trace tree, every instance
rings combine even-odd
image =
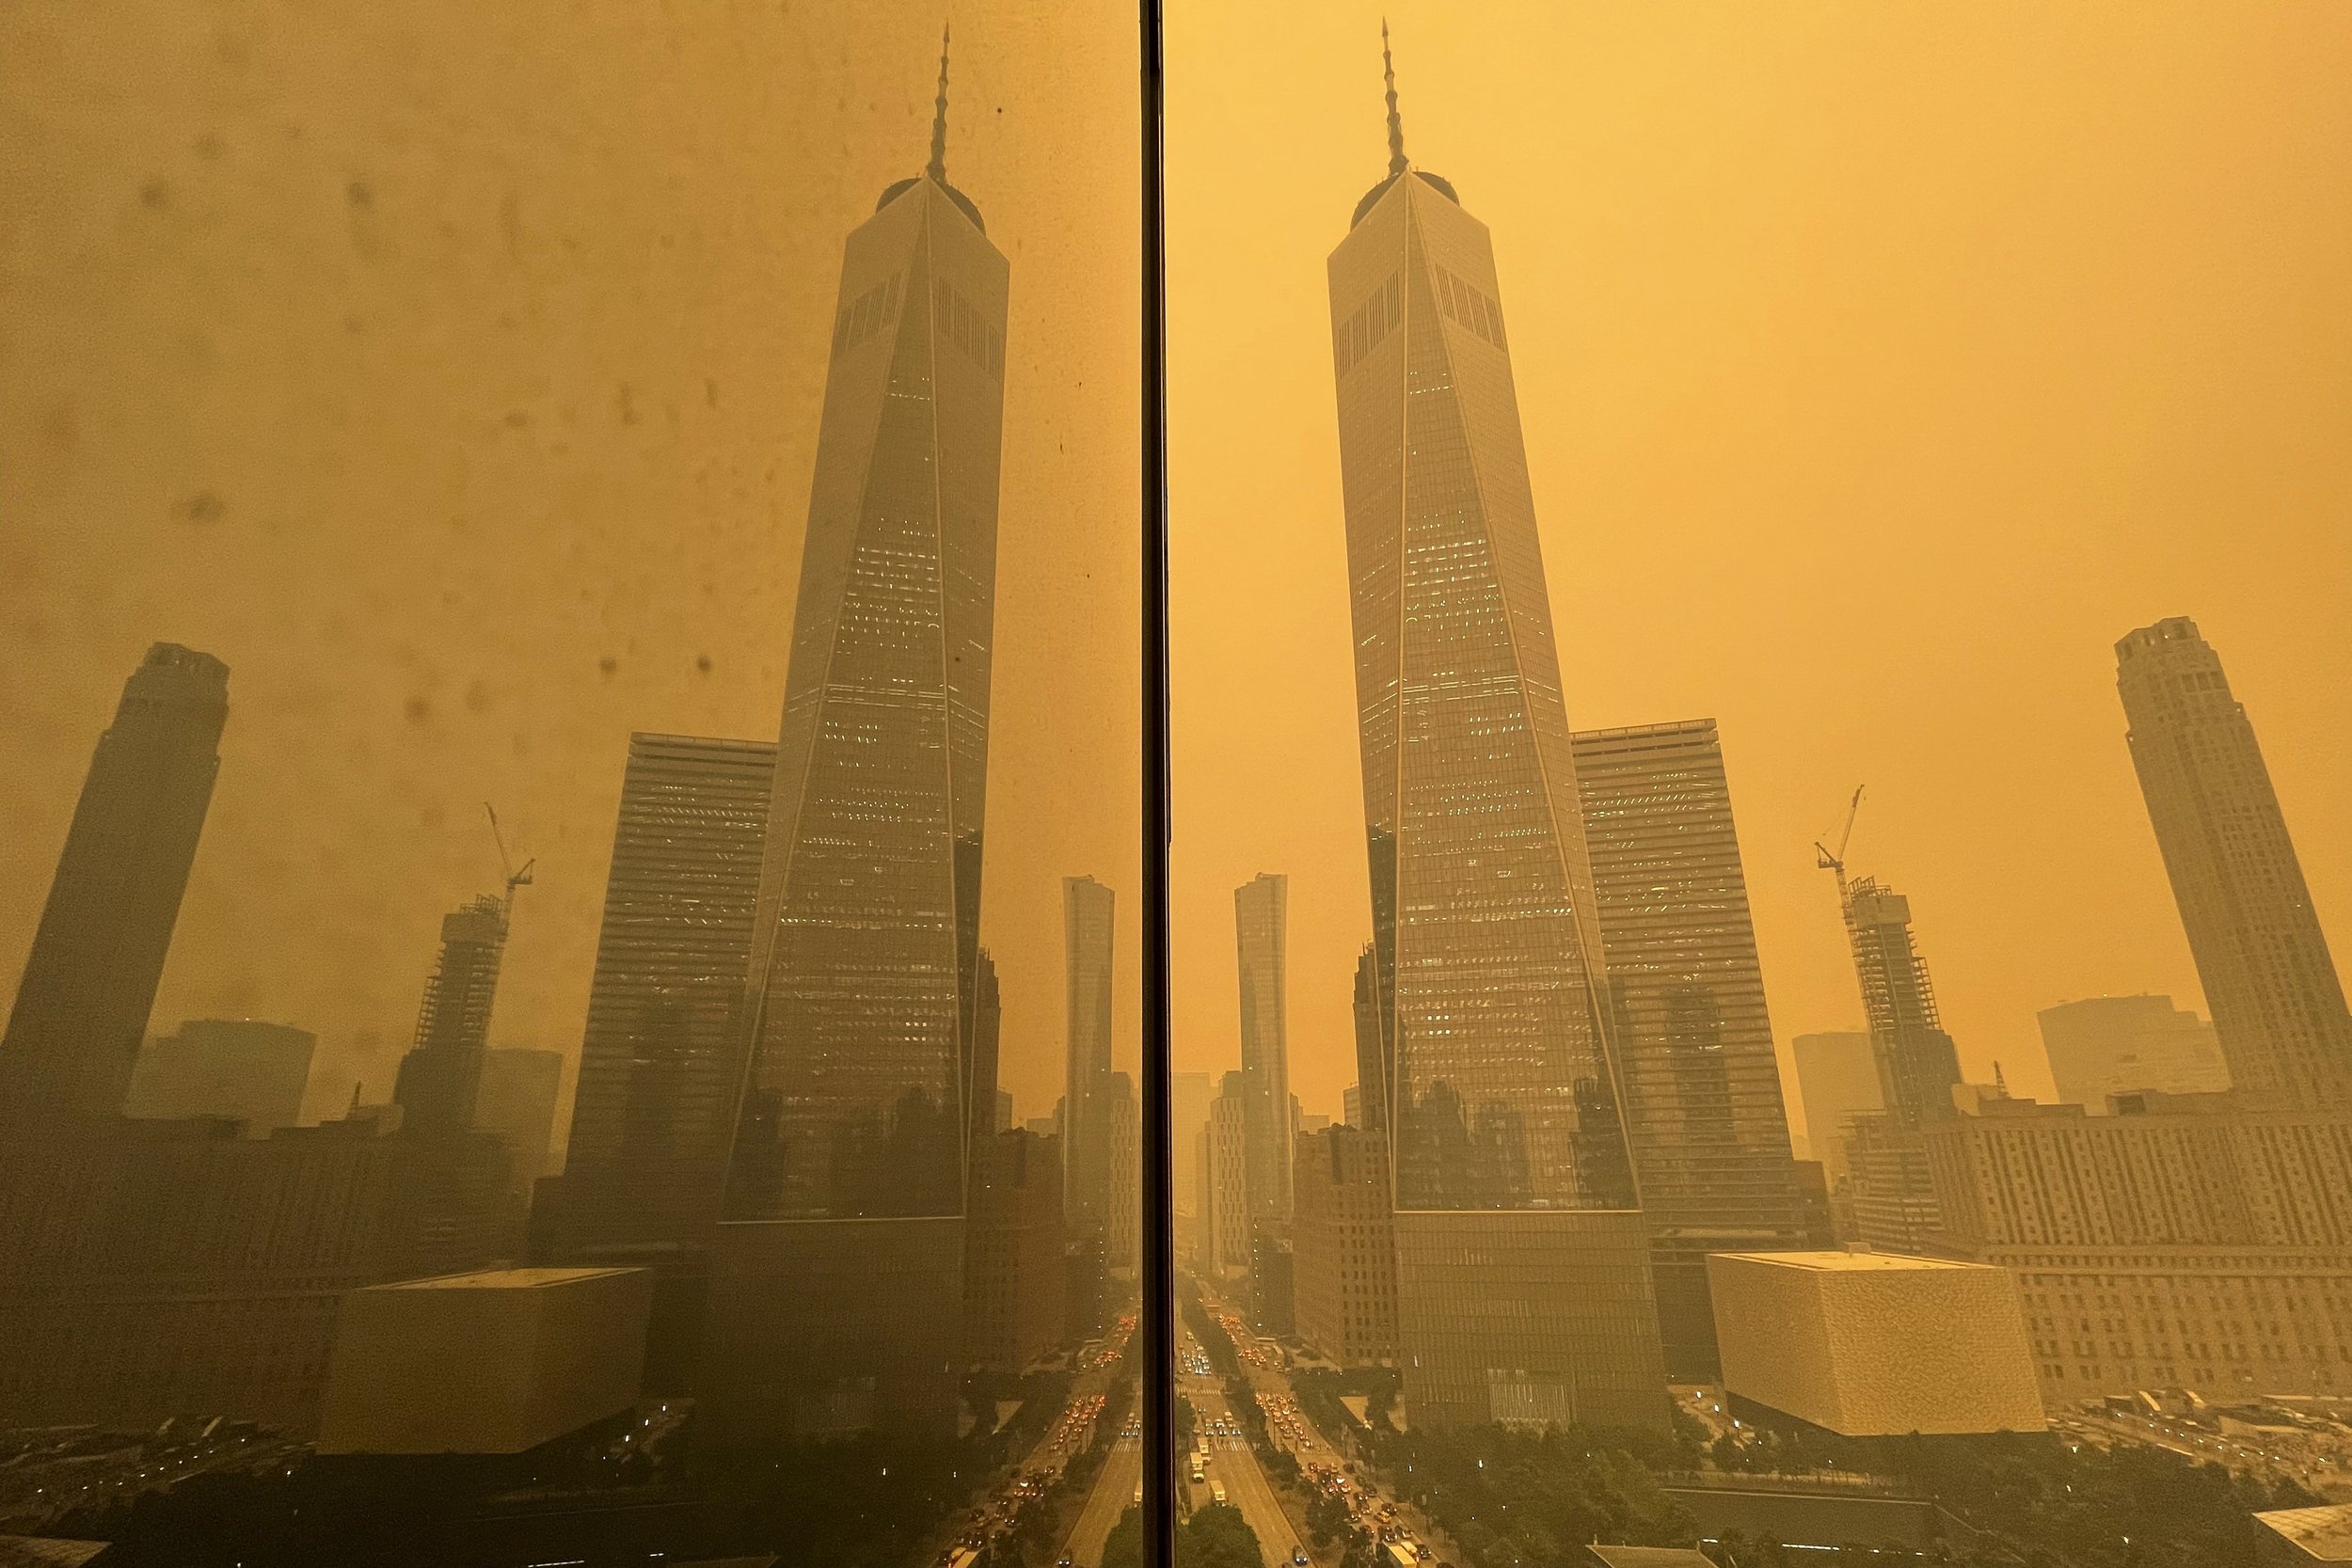
[[[1140,1509],[1131,1504],[1122,1513],[1106,1538],[1100,1568],[1142,1568],[1142,1525]]]
[[[1179,1532],[1177,1557],[1179,1568],[1266,1568],[1260,1541],[1236,1506],[1213,1503],[1195,1511]],[[1111,1568],[1106,1556],[1104,1568]]]

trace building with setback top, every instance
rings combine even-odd
[[[870,1428],[953,1433],[970,1128],[997,1087],[979,1060],[980,906],[1009,264],[986,235],[979,209],[946,181],[945,55],[929,166],[890,187],[845,246],[752,945],[744,1085],[714,1247],[709,1322],[699,1384],[722,1433],[815,1435]]]
[[[0,1125],[38,1125],[64,1118],[108,1117],[120,1113],[140,1050],[218,769],[218,745],[227,717],[228,666],[208,654],[159,641],[125,683],[113,721],[97,743],[0,1044]]]
[[[2283,1103],[2352,1108],[2352,1016],[2253,728],[2215,652],[2190,619],[2175,617],[2134,631],[2117,643],[2118,687],[2128,721],[2128,747],[2233,1083],[2245,1096]]]
[[[1667,1372],[1677,1382],[1709,1382],[1719,1374],[1706,1261],[1708,1252],[1800,1247],[1804,1232],[1778,1070],[1722,752],[1714,720],[1576,733],[1573,739],[1583,822],[1598,904],[1625,1113],[1649,1237]]]
[[[1286,991],[1288,877],[1263,873],[1234,892],[1237,965],[1240,1005],[1240,1051],[1245,1100],[1248,1200],[1254,1219],[1284,1219],[1291,1211],[1291,1155],[1294,1104],[1289,1086]]]
[[[1391,1148],[1400,1345],[1406,1403],[1416,1425],[1504,1420],[1663,1425],[1668,1414],[1647,1246],[1620,1105],[1596,901],[1493,248],[1449,182],[1406,159],[1391,70],[1388,173],[1359,202],[1328,270],[1374,935],[1369,990],[1375,1066],[1360,1078],[1367,1116],[1379,1115]]]

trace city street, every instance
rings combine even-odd
[[[1098,1568],[1108,1535],[1126,1508],[1132,1504],[1140,1471],[1140,1437],[1122,1435],[1109,1453],[1063,1550],[1079,1568]]]

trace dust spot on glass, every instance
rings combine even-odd
[[[205,488],[186,497],[174,506],[174,514],[180,520],[194,524],[208,524],[217,521],[225,513],[225,503],[216,493]]]
[[[207,132],[198,136],[193,144],[194,150],[204,159],[217,159],[225,152],[225,144],[217,134]]]
[[[464,698],[466,708],[472,713],[479,714],[486,712],[493,705],[493,695],[485,681],[477,679],[469,686]]]
[[[354,180],[348,183],[346,194],[348,201],[353,208],[363,211],[371,209],[373,205],[373,190],[365,181]]]
[[[719,403],[719,396],[715,379],[706,377],[706,401],[708,407],[715,409]]]
[[[516,409],[508,412],[505,417],[504,421],[508,426],[520,429],[530,424],[530,416],[525,410]]]
[[[170,183],[160,176],[152,176],[142,184],[140,191],[141,203],[151,210],[160,211],[169,207],[172,193]]]
[[[698,673],[707,674],[713,667],[711,658],[707,653],[696,656],[695,666]]]
[[[431,715],[431,704],[423,694],[415,694],[408,698],[405,706],[405,717],[410,722],[421,724],[427,721]]]
[[[638,423],[640,417],[634,405],[633,391],[628,384],[625,383],[620,386],[616,398],[616,410],[620,422],[625,425],[632,426]]]
[[[43,415],[40,426],[42,437],[49,447],[61,455],[70,455],[78,449],[79,437],[78,421],[71,400],[62,400],[50,407]]]
[[[617,673],[618,663],[616,657],[607,656],[599,659],[599,671],[608,679]]]

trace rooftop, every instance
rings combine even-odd
[[[378,1285],[368,1289],[383,1291],[433,1290],[519,1290],[539,1289],[580,1280],[633,1273],[632,1269],[609,1267],[527,1267],[521,1268],[487,1269]]]
[[[1877,1251],[1817,1251],[1718,1253],[1711,1256],[1824,1273],[1868,1273],[1949,1271],[1979,1271],[1995,1267],[1992,1265]]]
[[[2352,1504],[2334,1505],[2258,1513],[2254,1517],[2313,1562],[2352,1562]]]

